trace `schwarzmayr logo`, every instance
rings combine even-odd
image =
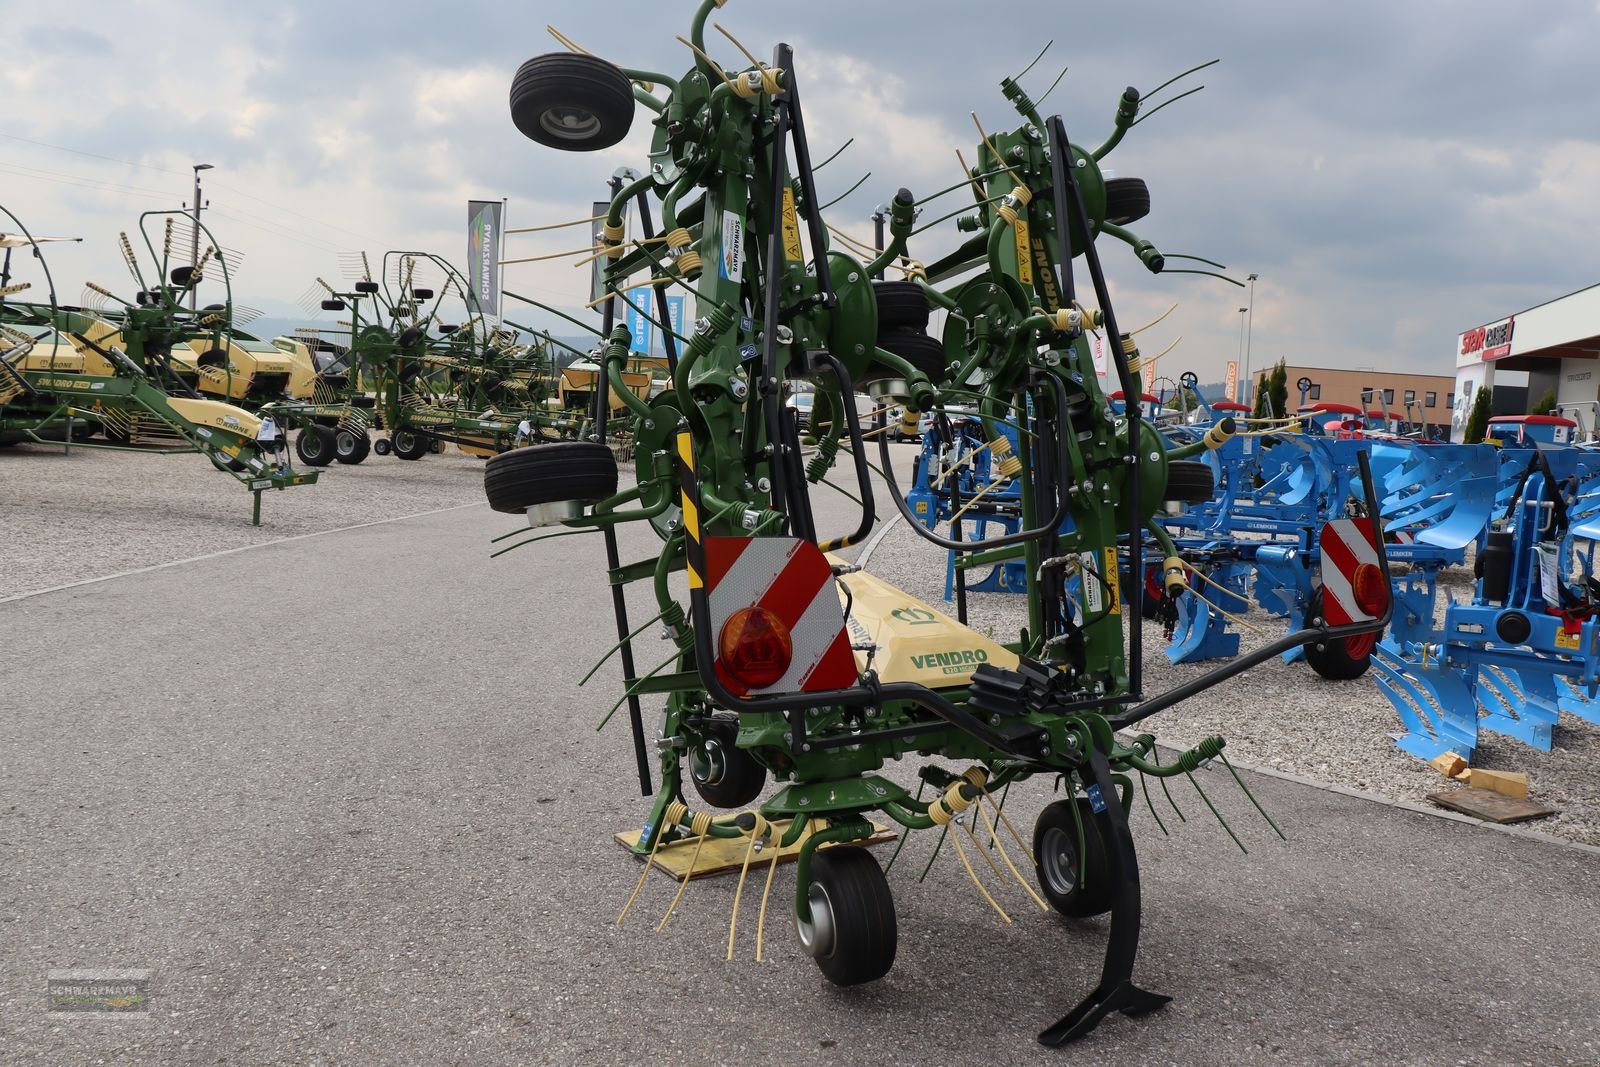
[[[46,985],[47,1011],[52,1014],[94,1019],[148,1015],[150,1007],[150,970],[72,970],[49,972]]]
[[[981,649],[974,649],[949,652],[940,652],[911,656],[913,666],[918,669],[927,669],[940,668],[944,674],[954,674],[963,673],[977,665],[987,662],[987,652]]]

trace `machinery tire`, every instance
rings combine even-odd
[[[815,959],[824,976],[835,985],[848,986],[872,981],[886,975],[893,965],[897,946],[897,922],[889,885],[875,857],[862,846],[838,845],[815,852],[811,862],[808,895],[813,914],[811,923],[795,923],[803,946]]]
[[[934,383],[942,382],[946,373],[945,351],[943,344],[936,339],[918,332],[904,330],[879,335],[876,346],[906,360],[923,373]],[[898,375],[882,364],[874,362],[862,377],[863,382]]]
[[[908,281],[873,281],[873,289],[877,304],[879,335],[885,335],[895,330],[907,329],[920,333],[926,330],[930,316],[930,307],[926,294],[917,283]]]
[[[393,448],[387,438],[379,438],[373,445],[373,452],[381,457],[389,455]]]
[[[301,462],[312,467],[325,467],[334,461],[336,454],[335,431],[330,427],[311,423],[301,430],[296,439],[295,450]]]
[[[585,54],[551,53],[534,57],[521,65],[512,81],[509,100],[512,120],[517,129],[534,142],[564,151],[596,151],[615,145],[627,135],[634,116],[635,102],[630,81],[618,67],[603,59]]]
[[[1033,842],[1037,879],[1044,897],[1059,914],[1076,918],[1092,917],[1110,911],[1113,902],[1111,873],[1107,851],[1091,806],[1086,796],[1053,802],[1042,811],[1036,823]],[[1078,842],[1079,818],[1083,834],[1083,855],[1080,862]],[[1078,818],[1072,813],[1074,803],[1078,810]]]
[[[1116,177],[1105,180],[1106,208],[1106,221],[1119,226],[1125,226],[1143,218],[1149,213],[1151,206],[1150,192],[1144,180],[1136,177]]]
[[[1184,460],[1175,460],[1168,463],[1167,484],[1164,496],[1164,501],[1191,504],[1207,503],[1212,500],[1215,493],[1215,479],[1211,468],[1203,462]]]
[[[1376,645],[1378,634],[1369,634],[1323,642],[1315,641],[1304,645],[1305,660],[1320,677],[1330,680],[1351,680],[1362,676],[1370,667],[1372,650]],[[1323,591],[1319,587],[1311,597],[1306,616],[1308,620],[1323,617]]]
[[[410,461],[419,460],[431,451],[433,443],[430,438],[409,430],[396,430],[391,433],[390,442],[394,455],[400,459]]]
[[[370,453],[373,444],[365,432],[358,433],[348,429],[338,429],[335,434],[335,458],[339,463],[352,465],[361,463]]]
[[[737,747],[732,731],[717,730],[708,734],[700,744],[691,749],[689,756],[690,777],[696,791],[707,804],[722,809],[741,809],[759,796],[766,783],[766,771],[747,751]]]
[[[485,494],[492,509],[506,514],[519,514],[536,505],[564,501],[592,504],[616,493],[618,476],[616,461],[609,448],[597,442],[573,441],[551,443],[511,450],[491,458],[486,465],[484,483]]]
[[[210,452],[209,457],[214,466],[219,470],[231,473],[238,473],[247,470],[246,464],[239,459],[228,456],[221,452]]]

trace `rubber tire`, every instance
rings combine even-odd
[[[571,500],[591,505],[616,493],[618,478],[617,463],[609,448],[597,442],[573,441],[551,443],[511,450],[491,458],[485,466],[484,492],[492,509],[506,514],[520,514],[533,505]]]
[[[719,746],[724,765],[721,777],[716,783],[702,781],[695,765],[694,752],[689,755],[689,776],[697,793],[710,806],[723,809],[739,809],[745,807],[759,796],[766,784],[766,771],[747,751],[736,746],[733,730],[715,730],[710,732],[700,747],[711,745]]]
[[[519,67],[511,83],[509,99],[512,120],[517,129],[534,142],[563,151],[585,152],[605,149],[620,142],[629,131],[636,110],[631,82],[618,67],[606,60],[584,54],[552,53],[533,57]],[[546,119],[566,109],[585,121],[563,133],[545,124]]]
[[[1184,460],[1173,460],[1168,463],[1166,488],[1163,499],[1167,501],[1188,504],[1199,504],[1211,502],[1215,493],[1215,479],[1211,468],[1203,462]]]
[[[1151,207],[1150,193],[1144,180],[1136,177],[1116,177],[1105,180],[1106,210],[1106,221],[1119,226],[1126,226],[1147,216]]]
[[[336,456],[335,433],[331,427],[315,424],[311,424],[302,429],[296,438],[295,451],[301,462],[311,467],[325,467],[332,463]]]
[[[432,450],[433,444],[431,439],[413,431],[397,430],[390,435],[390,442],[394,455],[400,459],[410,461],[420,460]]]
[[[907,329],[920,333],[926,330],[930,317],[930,307],[926,294],[917,283],[906,281],[873,281],[873,290],[877,305],[879,334],[884,335],[896,330]]]
[[[838,845],[817,851],[811,860],[810,885],[824,890],[831,905],[834,939],[830,953],[816,958],[817,965],[829,982],[841,986],[857,985],[883,977],[892,968],[897,948],[897,921],[889,885],[875,857],[861,846]]]
[[[1351,680],[1361,677],[1369,669],[1371,661],[1371,646],[1365,655],[1358,657],[1352,655],[1347,643],[1357,638],[1344,638],[1328,642],[1310,642],[1304,646],[1305,657],[1308,664],[1320,677],[1330,680]],[[1323,617],[1323,589],[1317,588],[1311,597],[1306,616],[1307,620]]]
[[[1059,914],[1075,918],[1098,916],[1110,910],[1113,902],[1111,870],[1107,853],[1096,818],[1086,797],[1055,801],[1043,810],[1036,821],[1033,841],[1036,875],[1043,896]],[[1079,869],[1077,826],[1072,809],[1073,804],[1077,805],[1081,816],[1084,842],[1081,885],[1072,884],[1070,888],[1052,883],[1060,880],[1047,876],[1045,869],[1049,849],[1071,861],[1075,872]]]
[[[921,333],[909,331],[899,331],[880,335],[876,342],[877,347],[900,357],[925,374],[933,383],[939,383],[944,379],[947,369],[944,346],[936,339]],[[873,362],[862,376],[862,382],[899,376],[881,363]]]
[[[366,432],[357,433],[347,429],[335,430],[335,457],[338,463],[351,465],[360,464],[371,453],[372,443]]]
[[[393,449],[387,438],[379,438],[373,445],[373,452],[381,457],[389,455]]]

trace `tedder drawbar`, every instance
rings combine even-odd
[[[668,348],[673,387],[648,400],[624,394],[636,443],[636,486],[618,490],[618,466],[600,439],[513,450],[489,461],[484,487],[494,509],[569,529],[529,540],[599,529],[604,537],[641,787],[655,802],[635,849],[652,857],[668,846],[693,852],[681,891],[707,841],[726,840],[744,852],[797,850],[794,916],[800,944],[830,980],[844,986],[885,976],[897,953],[895,909],[885,874],[866,847],[876,812],[908,830],[945,827],[956,845],[996,807],[996,791],[1036,776],[1068,785],[1069,796],[1044,808],[1031,842],[1037,904],[1070,916],[1112,915],[1101,982],[1039,1040],[1054,1046],[1089,1032],[1110,1012],[1139,1015],[1169,1001],[1134,984],[1141,904],[1138,864],[1129,822],[1135,773],[1165,780],[1222,755],[1224,740],[1214,737],[1162,764],[1150,734],[1119,732],[1297,644],[1364,633],[1384,624],[1389,611],[1336,613],[1157,697],[1143,693],[1141,627],[1124,627],[1116,572],[1120,542],[1140,574],[1142,534],[1163,500],[1193,498],[1199,481],[1138,411],[1119,416],[1098,388],[1085,332],[1100,325],[1120,338],[1093,238],[1108,233],[1132,245],[1148,268],[1161,270],[1163,255],[1115,221],[1145,186],[1109,186],[1098,164],[1137,119],[1143,100],[1132,88],[1121,96],[1112,136],[1095,151],[1073,145],[1059,116],[1046,121],[1013,78],[1000,83],[1023,123],[980,139],[976,164],[952,190],[974,194],[958,249],[923,268],[906,251],[919,201],[903,189],[892,199],[886,249],[832,239],[821,214],[792,49],[779,44],[771,61],[729,71],[709,57],[704,30],[720,0],[703,0],[690,28],[694,65],[680,77],[622,67],[584,52],[538,55],[518,70],[509,93],[514,124],[536,143],[574,152],[604,149],[624,138],[640,105],[654,125],[648,174],[615,190],[603,231],[607,286],[623,292],[644,272],[665,322],[665,289],[682,285],[695,300],[691,329]],[[837,556],[866,535],[876,519],[871,478],[866,430],[851,397],[862,384],[881,402],[934,413],[975,399],[997,459],[1020,481],[1020,528],[1006,539],[1025,548],[1030,620],[1013,642],[993,642]],[[844,451],[859,483],[860,521],[842,535],[818,530],[809,492]],[[929,763],[920,774],[939,794],[927,803],[879,772],[889,760],[913,753],[971,763],[960,775]],[[630,638],[660,620],[676,650],[655,672],[635,672]],[[639,696],[664,693],[660,789],[652,789]],[[648,196],[659,202],[664,240],[624,241],[623,208]],[[815,451],[807,457],[784,386],[803,379],[815,387]],[[663,541],[657,557],[621,563],[616,526],[647,521]],[[629,625],[623,587],[649,580],[660,610],[642,627]],[[605,373],[626,365],[629,331],[613,323],[607,301]],[[1071,260],[1083,255],[1097,309],[1080,305]],[[1115,351],[1117,377],[1129,397],[1140,396],[1127,356]],[[942,338],[923,335],[929,303],[948,312]],[[756,801],[769,774],[782,785],[755,809],[720,815]],[[682,793],[685,766],[706,808],[691,809]],[[1014,450],[996,425],[1009,413],[1019,429]],[[1166,559],[1165,581],[1184,582],[1182,560]],[[898,262],[909,282],[872,280]],[[1376,564],[1384,566],[1382,541],[1364,524]],[[1129,590],[1137,620],[1141,586]]]

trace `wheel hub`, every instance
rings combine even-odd
[[[540,125],[547,132],[556,137],[572,140],[580,140],[591,136],[598,130],[600,123],[595,114],[586,108],[568,105],[552,107],[540,116]]]
[[[725,780],[727,769],[727,757],[721,742],[715,738],[708,738],[702,745],[694,750],[691,756],[691,772],[696,782],[708,786],[714,786]]]
[[[1051,827],[1044,833],[1038,858],[1041,870],[1052,892],[1062,896],[1072,893],[1078,886],[1078,869],[1076,859],[1076,845],[1069,835],[1059,828]]]
[[[807,897],[811,916],[809,923],[796,916],[796,930],[803,952],[814,958],[828,958],[832,956],[835,948],[835,926],[833,909],[825,888],[816,881],[809,886]]]

